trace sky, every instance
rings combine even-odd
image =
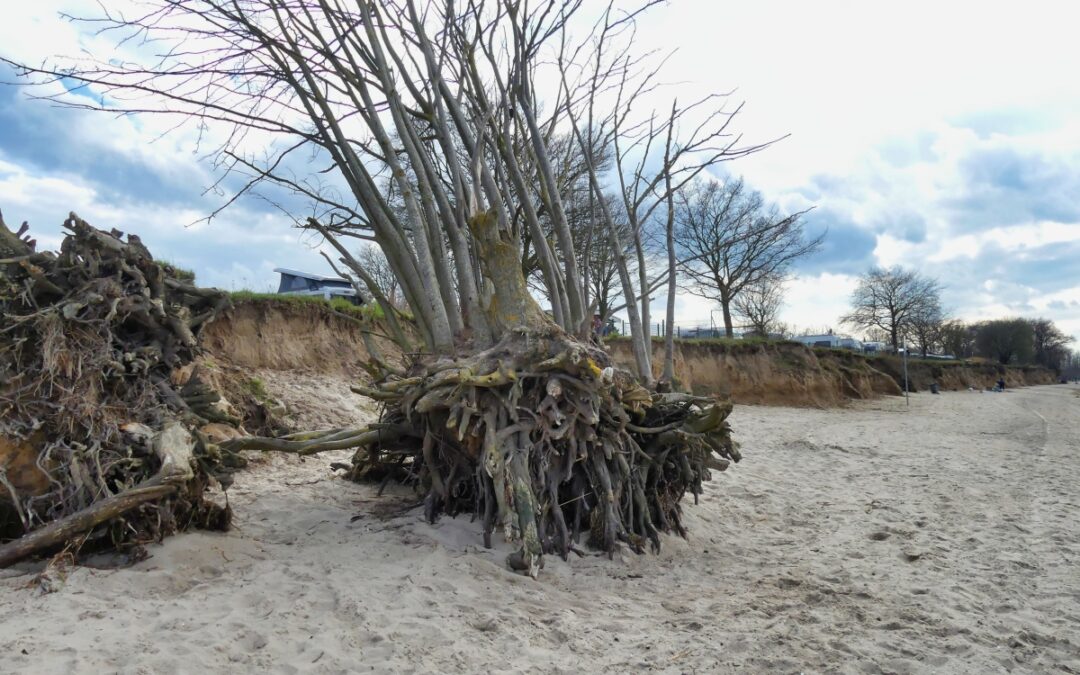
[[[800,329],[837,329],[859,274],[876,265],[902,265],[939,278],[944,288],[942,302],[953,315],[970,321],[1009,316],[1047,316],[1080,341],[1080,114],[1080,42],[1075,36],[1080,7],[1071,2],[813,2],[675,0],[647,15],[638,28],[636,48],[674,51],[663,72],[670,85],[656,96],[688,100],[703,93],[733,91],[732,103],[745,102],[733,126],[750,144],[785,137],[765,151],[723,166],[785,209],[815,208],[805,219],[810,233],[828,231],[822,251],[796,265],[781,319]],[[213,189],[215,173],[190,129],[171,133],[169,121],[143,116],[121,118],[52,106],[15,87],[0,86],[0,209],[9,225],[29,221],[43,248],[59,245],[61,221],[73,210],[96,226],[137,232],[157,256],[194,270],[202,284],[229,289],[273,290],[278,266],[330,273],[314,245],[274,206],[256,199],[242,200],[208,223],[201,220],[224,201]],[[0,27],[0,55],[32,63],[55,53],[108,52],[110,42],[59,18],[58,11],[95,13],[95,1],[44,0],[7,6]],[[676,305],[678,325],[709,324],[714,304],[683,294]],[[0,70],[0,80],[11,81],[11,72]]]

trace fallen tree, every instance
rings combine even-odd
[[[14,232],[0,221],[0,542],[0,567],[86,535],[89,546],[128,548],[191,527],[226,529],[231,518],[228,508],[204,498],[210,484],[226,484],[238,457],[226,457],[197,430],[211,420],[224,421],[230,417],[215,406],[218,397],[195,379],[177,389],[169,376],[196,356],[198,328],[228,304],[220,291],[198,288],[180,278],[171,266],[155,261],[136,235],[98,230],[73,214],[63,224],[67,231],[58,253],[37,251],[26,224]]]
[[[379,421],[367,428],[296,434],[282,438],[239,438],[221,444],[227,450],[261,449],[309,455],[329,450],[359,448],[345,469],[353,480],[400,480],[412,483],[425,494],[425,514],[431,522],[444,513],[472,512],[482,519],[485,545],[490,547],[493,530],[502,529],[508,541],[521,545],[507,560],[511,568],[537,576],[545,552],[567,557],[581,533],[588,532],[588,543],[610,554],[621,541],[637,552],[660,549],[660,531],[685,535],[679,504],[687,491],[698,497],[712,470],[723,470],[740,456],[726,420],[731,410],[730,402],[687,395],[649,392],[631,374],[614,368],[607,352],[587,340],[569,335],[549,319],[531,298],[519,265],[483,265],[493,292],[485,317],[504,336],[497,344],[467,357],[421,357],[404,374],[388,373],[373,387],[354,387],[354,391],[384,403]],[[491,249],[507,244],[487,218],[473,220],[473,232],[491,260],[505,260]]]
[[[739,457],[726,420],[731,404],[707,398],[648,392],[628,373],[612,367],[609,355],[597,345],[570,335],[551,322],[530,297],[521,273],[506,276],[488,307],[488,319],[506,335],[492,347],[462,358],[419,356],[405,373],[386,371],[380,382],[353,390],[384,403],[380,420],[369,428],[300,433],[278,438],[239,438],[214,446],[197,431],[208,422],[229,419],[214,404],[219,396],[196,376],[175,388],[169,374],[196,356],[198,327],[226,305],[224,295],[179,281],[133,237],[96,230],[73,214],[63,225],[69,230],[59,254],[36,252],[32,241],[0,224],[3,241],[0,347],[1,436],[0,465],[8,529],[21,534],[0,547],[0,566],[62,546],[90,532],[91,542],[125,549],[189,527],[227,528],[231,513],[203,496],[213,480],[226,484],[242,450],[255,449],[311,454],[336,449],[357,448],[347,473],[354,480],[403,480],[424,493],[426,517],[471,512],[481,517],[487,546],[496,528],[521,545],[508,564],[535,576],[546,552],[566,557],[584,534],[592,546],[611,552],[621,541],[637,552],[660,548],[660,531],[685,535],[679,504],[687,491],[697,496],[713,470],[722,470]],[[476,234],[498,245],[498,232],[478,226]]]
[[[707,96],[662,116],[638,107],[658,86],[659,66],[632,52],[635,20],[657,0],[625,8],[609,4],[595,20],[580,16],[578,0],[530,5],[511,0],[460,4],[430,0],[265,0],[185,2],[150,1],[138,16],[105,13],[92,21],[120,40],[153,43],[158,53],[132,53],[124,62],[107,55],[15,67],[60,103],[121,113],[184,115],[220,140],[218,165],[244,181],[230,203],[257,187],[308,200],[312,216],[296,223],[335,249],[362,296],[369,295],[391,320],[395,311],[369,271],[350,251],[357,241],[377,243],[399,284],[421,346],[402,331],[392,331],[402,352],[417,355],[404,374],[378,362],[376,384],[362,392],[384,402],[383,418],[371,428],[222,443],[228,449],[259,448],[305,453],[360,447],[348,469],[353,477],[405,477],[426,493],[428,517],[470,509],[482,515],[488,537],[499,526],[521,547],[510,563],[535,575],[544,552],[568,553],[577,532],[588,528],[593,543],[610,552],[620,540],[637,550],[659,545],[659,530],[683,531],[678,504],[687,490],[697,495],[710,470],[738,457],[725,420],[731,407],[722,402],[653,393],[614,369],[590,336],[596,305],[578,259],[593,239],[609,241],[628,317],[638,379],[652,383],[647,311],[652,283],[642,268],[635,289],[620,221],[639,225],[672,204],[671,191],[699,170],[758,150],[727,130],[738,109],[726,113],[720,97]],[[663,168],[623,189],[625,199],[609,200],[604,187],[626,177],[601,175],[600,156],[645,157],[662,142]],[[566,208],[567,163],[553,138],[566,136],[587,178],[589,223],[575,234]],[[546,301],[551,315],[540,310],[524,280],[524,240]],[[100,105],[68,99],[71,82],[101,93]],[[311,174],[296,173],[299,156],[310,157]],[[536,82],[547,82],[551,101],[540,101]],[[267,140],[266,153],[252,148],[255,139]]]

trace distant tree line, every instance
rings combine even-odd
[[[942,286],[937,279],[897,266],[888,269],[874,268],[861,276],[851,298],[851,311],[842,317],[844,324],[865,330],[869,336],[880,338],[897,350],[904,343],[923,355],[944,354],[962,358],[980,357],[1010,365],[1038,365],[1060,371],[1078,359],[1067,347],[1074,339],[1060,330],[1051,320],[1044,318],[1008,318],[969,323],[947,316],[940,299]]]

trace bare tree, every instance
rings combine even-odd
[[[807,239],[802,222],[805,211],[783,216],[777,209],[767,207],[760,193],[747,189],[742,179],[725,182],[699,181],[679,193],[675,239],[681,254],[681,271],[687,279],[686,290],[719,303],[723,313],[726,335],[733,338],[732,303],[744,289],[785,274],[794,261],[816,252],[825,235]]]
[[[534,110],[526,72],[542,42],[562,33],[570,8],[523,16],[508,3],[460,8],[405,0],[395,3],[261,0],[240,3],[190,0],[150,4],[143,16],[103,18],[123,40],[152,36],[162,51],[143,55],[144,62],[79,62],[25,71],[64,76],[102,92],[107,103],[91,107],[179,114],[230,128],[219,148],[224,170],[250,178],[243,192],[269,184],[310,198],[317,216],[298,222],[330,239],[349,237],[376,241],[389,259],[429,350],[447,353],[465,339],[478,346],[488,344],[530,312],[528,295],[515,274],[486,286],[482,277],[511,272],[497,265],[480,270],[484,239],[511,229],[508,213],[522,186],[488,163],[499,153],[496,144]],[[291,166],[306,151],[340,175],[345,194],[297,176]],[[572,313],[558,318],[571,329],[583,318],[578,284],[553,284],[553,296]],[[568,231],[557,236],[570,278],[576,265]],[[543,155],[544,131],[538,127],[521,125],[521,136],[537,143],[533,153]],[[503,316],[490,316],[486,299],[503,294]],[[529,54],[529,58],[501,62],[502,55]],[[269,142],[253,150],[256,135]],[[525,226],[539,227],[534,216]]]
[[[1062,332],[1051,320],[1043,318],[1030,320],[1033,334],[1034,352],[1035,363],[1058,371],[1068,355],[1068,345],[1073,341],[1073,337]]]
[[[1031,323],[1024,318],[1013,318],[985,321],[978,324],[976,334],[976,348],[981,356],[995,360],[1002,365],[1015,364],[1030,364],[1035,356],[1034,333]]]
[[[364,268],[380,291],[385,295],[391,305],[396,308],[400,307],[401,300],[400,295],[400,285],[387,258],[377,246],[372,244],[361,245],[355,257],[360,266]]]
[[[662,116],[653,110],[641,110],[640,100],[658,87],[659,68],[649,68],[647,59],[634,58],[628,51],[610,51],[606,38],[625,24],[612,15],[610,4],[597,38],[590,46],[596,54],[590,68],[576,69],[572,63],[579,50],[561,50],[558,60],[564,96],[570,102],[584,92],[588,101],[580,115],[568,105],[566,111],[588,169],[589,182],[600,214],[600,223],[609,238],[624,297],[638,374],[647,384],[653,381],[650,332],[650,304],[653,291],[666,280],[666,272],[652,279],[646,246],[646,228],[663,208],[674,207],[669,196],[708,167],[757,152],[770,144],[741,145],[741,137],[730,133],[728,128],[741,106],[729,111],[723,104],[726,95],[711,94],[682,107],[674,101],[669,113]],[[636,289],[626,251],[628,243],[615,226],[615,211],[604,198],[599,168],[592,150],[597,144],[612,146],[622,212],[629,225],[629,247],[636,262]],[[607,114],[598,113],[594,93],[601,90],[609,80],[617,92],[613,107]],[[657,168],[652,165],[652,149],[664,146],[663,164]],[[690,125],[688,134],[680,129],[701,111],[705,119]]]
[[[735,149],[738,139],[726,138],[727,125],[739,109],[729,113],[721,106],[716,106],[705,122],[697,126],[689,137],[680,144],[674,136],[682,120],[699,108],[716,105],[717,96],[707,96],[682,109],[675,101],[667,117],[659,118],[654,114],[628,129],[635,102],[642,89],[629,92],[621,87],[618,106],[612,120],[612,140],[623,211],[629,224],[632,248],[637,268],[637,284],[640,300],[640,322],[643,332],[648,335],[651,322],[650,311],[652,291],[666,279],[668,288],[666,308],[668,313],[664,377],[670,381],[673,377],[673,319],[676,282],[673,269],[674,251],[675,193],[709,167],[756,151],[765,146]],[[649,227],[662,223],[667,265],[650,265],[647,242]],[[663,147],[662,164],[651,170],[654,148]],[[650,363],[641,365],[651,371],[651,348],[644,353]],[[652,278],[649,271],[659,267],[659,278]],[[721,121],[714,129],[708,125],[717,119]]]
[[[567,25],[583,5],[579,0],[562,0],[530,6],[517,0],[453,2],[394,0],[148,0],[140,15],[107,14],[93,24],[117,36],[120,50],[99,60],[81,58],[36,66],[12,64],[44,86],[85,86],[97,97],[51,96],[61,104],[126,113],[160,113],[194,121],[214,141],[223,177],[245,178],[230,202],[255,189],[281,190],[307,199],[312,211],[293,215],[297,224],[321,235],[381,305],[388,302],[377,280],[351,251],[356,240],[377,243],[393,271],[426,349],[405,373],[385,363],[374,388],[354,387],[385,404],[377,426],[276,439],[245,438],[228,442],[229,449],[262,448],[309,454],[335,448],[356,448],[351,476],[405,474],[425,488],[427,516],[475,509],[482,515],[486,542],[497,527],[520,546],[507,562],[535,576],[545,551],[567,556],[579,530],[591,530],[595,544],[611,552],[620,540],[641,551],[647,542],[658,548],[660,530],[682,531],[678,501],[737,455],[725,421],[728,409],[696,400],[656,397],[610,365],[610,356],[580,337],[592,321],[552,140],[557,129],[567,129],[581,151],[597,216],[594,236],[609,238],[632,327],[639,374],[650,383],[647,334],[636,310],[652,290],[644,280],[634,289],[622,236],[606,199],[594,147],[603,146],[626,159],[614,142],[633,135],[624,122],[658,70],[638,78],[644,60],[630,54],[635,17],[655,0],[627,13],[609,7],[582,39],[574,43]],[[672,147],[662,170],[630,181],[622,192],[632,230],[647,220],[682,167],[752,152],[724,131],[733,116],[710,99],[709,109],[721,110],[681,139],[672,129],[682,107],[649,132]],[[550,318],[533,299],[524,272],[521,246],[526,232],[552,309]],[[545,78],[561,85],[553,101],[540,102],[535,83]],[[618,91],[615,106],[597,104],[600,96]]]
[[[664,178],[664,203],[666,214],[664,232],[664,242],[667,252],[667,267],[668,283],[666,303],[666,325],[664,362],[661,380],[673,389],[676,383],[674,368],[674,335],[675,307],[677,287],[677,263],[674,236],[675,212],[674,197],[675,191],[670,170],[666,171]],[[667,140],[665,144],[665,166],[671,166],[673,124],[676,110],[673,103],[671,124],[668,129]]]
[[[767,339],[773,332],[779,332],[779,313],[783,304],[785,279],[767,277],[752,285],[746,287],[734,298],[732,303],[735,314],[742,320],[751,327],[755,334]]]
[[[915,310],[911,315],[909,325],[908,336],[924,358],[940,344],[945,316],[936,297],[929,299]]]
[[[894,350],[899,348],[901,339],[909,335],[914,321],[929,308],[941,306],[939,298],[941,287],[937,280],[897,266],[889,269],[873,268],[861,277],[851,299],[852,311],[841,318],[843,323],[865,329],[880,329],[886,332]]]

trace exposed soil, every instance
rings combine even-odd
[[[201,338],[202,344],[216,358],[238,367],[253,370],[262,369],[316,373],[337,373],[350,376],[364,371],[363,367],[370,359],[363,342],[362,331],[366,329],[351,320],[334,314],[326,307],[312,303],[298,303],[259,300],[239,302],[206,327]],[[388,358],[400,358],[400,354],[389,340],[375,335],[376,343]]]
[[[680,385],[698,394],[720,394],[730,396],[738,403],[758,405],[833,407],[855,401],[903,394],[904,375],[902,362],[894,356],[870,357],[843,350],[815,349],[793,342],[754,342],[738,343],[699,341],[676,341],[675,373]],[[909,391],[928,391],[932,382],[937,382],[941,390],[954,391],[992,388],[999,378],[1004,377],[1009,388],[1055,383],[1054,372],[1038,367],[1004,367],[999,365],[950,362],[932,363],[914,359],[908,363]],[[616,362],[630,369],[634,363],[629,343],[623,340],[613,340],[608,343]],[[654,376],[660,376],[664,346],[657,341],[654,345]]]
[[[993,388],[999,379],[1005,379],[1007,388],[1021,387],[1057,383],[1057,378],[1051,370],[1035,366],[1004,366],[992,363],[965,363],[949,362],[935,363],[912,359],[908,365],[909,391],[927,391],[935,381],[942,390],[956,391]],[[902,386],[904,377],[902,361],[896,357],[869,358],[870,365],[887,374]]]
[[[841,405],[853,399],[870,399],[903,393],[892,378],[870,366],[865,359],[848,359],[842,354],[815,351],[797,343],[757,343],[736,344],[676,341],[675,372],[679,385],[697,394],[719,394],[730,396],[738,403],[761,405],[784,405],[826,407]],[[608,344],[617,361],[625,367],[632,367],[633,361],[629,344],[624,341],[613,341]],[[654,375],[659,376],[662,367],[663,345],[657,342],[654,346]]]

